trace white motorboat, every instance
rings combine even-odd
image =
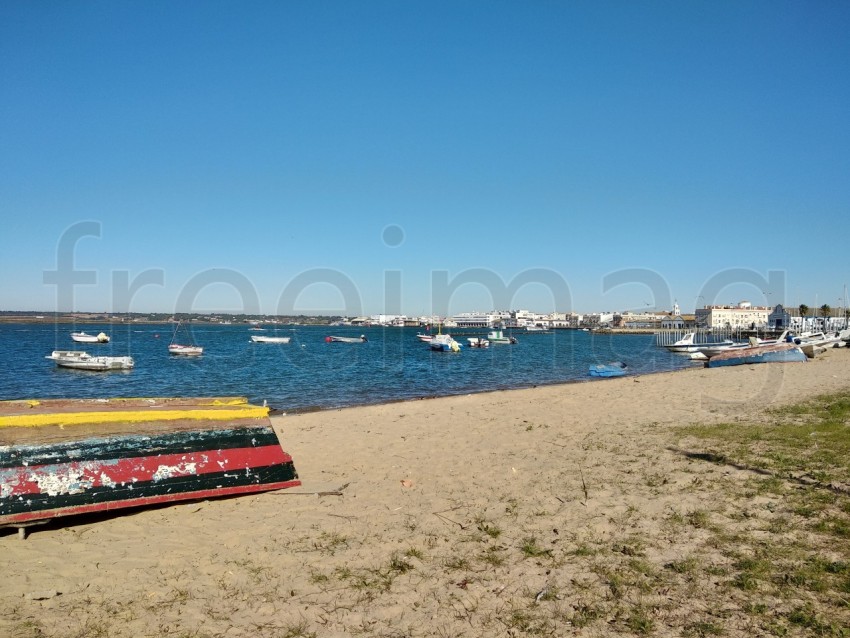
[[[428,334],[417,333],[417,339],[422,342],[428,343],[432,340],[433,336],[434,335]]]
[[[251,341],[255,343],[268,343],[289,344],[291,337],[270,336],[260,335],[251,335]]]
[[[487,339],[479,337],[468,337],[467,339],[469,347],[476,348],[484,348],[489,347],[490,343]]]
[[[134,361],[132,357],[128,356],[93,356],[83,351],[54,351],[46,358],[54,361],[58,367],[62,367],[69,368],[92,371],[129,370],[134,367]]]
[[[495,344],[517,344],[517,339],[512,336],[505,336],[502,330],[495,330],[490,332],[489,332],[486,338],[490,343]]]
[[[447,351],[458,352],[462,349],[462,345],[450,336],[452,335],[439,333],[434,336],[428,344],[431,350],[447,352]]]
[[[110,337],[103,332],[96,335],[86,334],[88,333],[82,331],[80,332],[72,332],[71,337],[75,342],[88,343],[107,343],[110,341]]]
[[[736,343],[730,340],[726,340],[718,342],[696,342],[696,332],[690,332],[685,334],[683,338],[671,344],[663,346],[671,352],[682,353],[702,352],[708,356],[702,348],[709,348],[726,347],[736,345]]]

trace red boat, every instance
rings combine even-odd
[[[267,407],[250,405],[244,397],[220,397],[216,398],[179,398],[0,401],[0,526],[22,527],[57,517],[172,502],[276,490],[300,485],[291,456],[283,450],[269,419]]]

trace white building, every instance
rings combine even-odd
[[[773,309],[766,306],[753,306],[749,301],[742,301],[737,305],[714,305],[695,310],[695,314],[697,326],[712,328],[750,329],[762,329],[767,326],[769,317]]]

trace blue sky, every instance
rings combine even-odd
[[[297,312],[327,314],[456,312],[506,307],[580,312],[697,306],[740,301],[841,306],[848,278],[850,173],[850,5],[846,2],[208,2],[49,2],[8,0],[0,4],[0,274],[0,308],[13,310]],[[69,270],[91,271],[87,283],[71,284]]]

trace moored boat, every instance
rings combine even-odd
[[[83,351],[54,351],[46,358],[54,361],[58,367],[92,371],[129,370],[134,367],[134,361],[132,357],[128,356],[93,356]]]
[[[107,343],[110,341],[110,337],[103,332],[96,335],[87,334],[86,332],[83,331],[79,332],[72,332],[71,337],[75,342],[88,343]]]
[[[476,348],[484,348],[489,347],[490,343],[487,339],[479,337],[468,337],[467,340],[469,347]]]
[[[181,330],[182,322],[178,322],[168,348],[169,353],[173,355],[184,356],[199,356],[203,354],[203,347],[195,344],[188,329],[186,330],[187,334],[188,343],[180,343],[177,339]]]
[[[701,351],[705,354],[702,348],[712,348],[736,345],[734,341],[728,340],[709,342],[696,342],[696,332],[685,333],[683,338],[673,343],[663,346],[671,352],[680,353],[689,353]]]
[[[251,341],[255,343],[268,343],[289,344],[291,337],[268,336],[262,335],[251,335]]]
[[[367,337],[364,334],[359,337],[330,336],[325,338],[325,341],[329,343],[335,342],[344,343],[364,343],[368,341]]]
[[[461,344],[450,336],[452,335],[439,333],[433,336],[432,340],[428,344],[431,350],[446,352],[450,351],[453,352],[459,352],[462,348]]]
[[[517,339],[512,336],[505,336],[502,330],[494,330],[489,332],[486,338],[490,343],[495,344],[517,344]]]

